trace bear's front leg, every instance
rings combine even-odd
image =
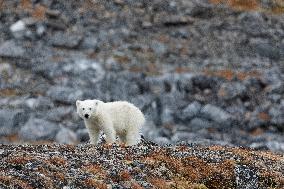
[[[100,130],[90,123],[86,122],[85,123],[86,127],[87,127],[90,139],[90,144],[95,144],[95,146],[98,142],[99,137],[100,133]]]
[[[111,144],[109,143],[114,143],[116,140],[116,133],[114,129],[112,128],[114,127],[106,127],[105,129],[104,127],[104,132],[106,136],[106,143]]]
[[[116,132],[115,130],[112,122],[110,116],[109,116],[106,114],[101,114],[100,117],[101,119],[99,120],[100,128],[102,128],[103,131],[106,136],[106,138],[105,139],[107,144],[114,143],[116,140]]]

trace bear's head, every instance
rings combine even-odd
[[[77,112],[80,117],[85,120],[91,119],[91,118],[95,117],[97,112],[98,112],[98,107],[101,102],[102,101],[96,100],[86,100],[82,101],[78,100],[76,102]]]

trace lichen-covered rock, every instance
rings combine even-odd
[[[284,160],[283,155],[262,151],[254,151],[249,149],[214,146],[197,146],[189,144],[182,144],[174,146],[158,146],[148,141],[144,141],[137,146],[127,147],[121,146],[116,144],[95,146],[86,144],[77,146],[53,144],[49,145],[0,145],[0,187],[5,189],[10,188],[115,188],[186,188],[206,188],[219,189],[234,188],[238,189],[249,188],[275,188],[280,189],[284,187]]]

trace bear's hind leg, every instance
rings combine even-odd
[[[124,134],[119,134],[119,139],[121,143],[125,144],[126,142],[126,135]]]
[[[133,130],[129,130],[126,135],[126,146],[130,146],[135,145],[139,143],[141,138],[139,131],[140,130],[135,129]]]

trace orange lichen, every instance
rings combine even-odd
[[[89,187],[91,187],[103,189],[107,189],[107,185],[101,181],[94,179],[90,178],[86,178],[88,179],[84,180],[84,183]]]
[[[21,0],[20,4],[21,8],[22,8],[26,10],[28,10],[32,9],[33,5],[32,7],[32,2],[29,0]]]
[[[46,12],[47,8],[41,5],[37,5],[34,9],[33,8],[32,15],[35,19],[40,20],[44,20],[46,17]]]
[[[258,114],[258,118],[264,121],[269,121],[271,119],[269,115],[267,114],[269,113],[263,112],[262,112]]]
[[[248,78],[258,78],[262,75],[257,71],[251,71],[245,72],[229,70],[230,69],[218,70],[210,70],[206,69],[202,72],[206,75],[211,76],[215,76],[226,79],[226,80],[230,81],[236,78],[240,80],[244,80]]]
[[[210,0],[211,3],[218,4],[222,3],[226,4],[234,9],[243,10],[258,10],[260,7],[260,2],[257,0]]]
[[[133,182],[132,180],[131,184],[131,188],[136,189],[143,189],[142,185],[141,187],[137,182]]]
[[[158,178],[149,178],[149,182],[155,187],[153,188],[162,189],[169,189],[171,188],[169,182],[166,181],[166,180]]]
[[[23,156],[19,157],[13,157],[8,159],[7,162],[12,164],[23,165],[27,163],[33,159],[32,157],[26,156]]]
[[[99,165],[95,164],[88,164],[90,165],[85,165],[80,168],[89,173],[95,174],[100,173],[102,173],[102,169]]]
[[[129,63],[130,62],[130,58],[126,56],[123,56],[115,55],[114,58],[117,62],[122,64],[125,63]]]
[[[17,91],[15,89],[11,89],[5,88],[7,89],[0,89],[0,96],[16,96],[17,95]]]
[[[120,176],[119,174],[121,180],[124,181],[126,181],[131,180],[131,176],[129,172],[125,170],[125,171],[120,172]]]
[[[214,76],[220,77],[230,81],[232,80],[235,74],[234,73],[232,70],[218,70],[214,71],[210,70],[204,70],[205,75]]]
[[[50,158],[50,163],[51,163],[58,166],[64,166],[68,163],[67,162],[64,158],[55,156]]]
[[[175,70],[176,73],[185,73],[190,71],[190,68],[182,67],[177,67]]]

